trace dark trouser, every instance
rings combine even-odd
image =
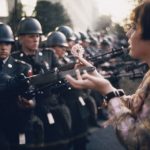
[[[5,132],[0,129],[0,150],[10,150],[10,144],[7,138],[5,133],[3,133]]]
[[[40,117],[44,124],[44,144],[47,145],[51,145],[48,147],[52,150],[67,150],[68,148],[69,139],[71,127],[71,120],[70,113],[68,109],[65,105],[58,105],[54,107],[50,107],[47,109],[45,109],[44,106],[38,108],[36,114]],[[54,121],[52,124],[49,122],[47,114],[51,114]],[[56,146],[53,146],[54,145]]]
[[[79,139],[78,139],[74,141],[73,142],[73,150],[86,150],[86,147],[87,141],[86,137],[84,137]]]
[[[86,148],[87,139],[88,125],[89,112],[87,106],[81,105],[83,104],[79,101],[79,97],[83,96],[82,95],[82,93],[80,91],[76,90],[70,90],[72,91],[67,91],[63,93],[60,96],[65,102],[68,107],[69,108],[72,120],[72,132],[71,137],[72,141],[70,145],[71,145],[72,148],[73,146],[73,150],[85,150]]]

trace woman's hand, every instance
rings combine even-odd
[[[85,72],[82,76],[77,68],[76,72],[77,76],[77,79],[74,78],[69,75],[66,76],[67,81],[74,87],[80,89],[88,89],[88,88],[92,89],[97,90],[103,95],[105,95],[110,92],[115,90],[115,89],[110,83],[108,80],[104,79],[104,77],[98,73],[96,69],[92,73],[88,74],[85,70]],[[82,66],[86,66],[91,67],[94,66],[82,57],[78,57],[79,62]]]
[[[77,79],[74,78],[69,75],[66,76],[67,81],[74,87],[80,89],[86,89],[90,88],[91,89],[98,90],[102,95],[106,95],[106,94],[115,90],[115,88],[111,85],[109,81],[103,78],[103,76],[101,76],[101,75],[97,73],[97,71],[91,74],[89,74],[86,72],[82,75],[81,75],[79,70],[76,70],[77,78]]]
[[[75,66],[75,69],[78,69],[84,66],[90,67],[94,67],[92,64],[82,57],[76,57],[78,58],[78,62]],[[92,73],[89,73],[95,76],[99,76],[101,75],[97,72],[96,68]]]

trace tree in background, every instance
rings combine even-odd
[[[40,22],[42,26],[43,30],[43,32],[45,35],[51,31],[53,31],[57,26],[64,25],[70,25],[71,27],[71,21],[63,6],[59,3],[53,3],[46,1],[38,1],[34,11],[35,16]]]
[[[10,13],[8,21],[8,23],[11,27],[14,33],[16,33],[17,28],[18,24],[22,18],[23,14],[23,7],[21,3],[16,3],[14,8],[13,9]]]
[[[107,31],[112,25],[112,21],[111,16],[105,15],[103,15],[99,17],[95,24],[95,31],[99,32],[104,31],[106,31],[107,33]]]
[[[124,27],[117,23],[116,23],[112,26],[111,31],[112,32],[118,36],[118,39],[122,39],[126,37],[126,33],[124,29]]]

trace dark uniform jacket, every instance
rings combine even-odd
[[[23,73],[25,76],[29,76],[32,75],[32,70],[31,66],[23,61],[18,60],[13,58],[13,57],[10,56],[6,62],[7,63],[4,63],[2,68],[2,72],[7,74],[11,76],[14,76],[19,75]]]
[[[29,76],[30,75],[32,71],[31,66],[26,63],[22,61],[17,60],[13,58],[10,56],[7,61],[3,64],[2,69],[2,73],[6,74],[12,77],[14,77],[18,75],[23,74],[26,76]],[[13,95],[9,93],[3,93],[5,94],[1,95],[1,99],[0,104],[1,102],[0,109],[0,113],[1,111],[0,116],[2,115],[5,119],[6,119],[5,115],[12,116],[10,115],[15,115],[14,113],[15,109],[11,106],[17,107],[16,103],[17,103],[16,96],[17,95]],[[15,104],[16,106],[14,106]]]
[[[19,132],[20,124],[23,122],[21,121],[23,118],[22,113],[24,113],[25,112],[21,110],[18,104],[18,98],[19,92],[17,95],[17,89],[13,89],[14,93],[11,91],[7,90],[1,93],[0,96],[0,117],[1,121],[0,126],[0,133],[1,131],[5,132],[5,137],[9,136],[10,141],[15,141],[15,144],[18,138],[18,134],[17,133]],[[2,66],[0,82],[1,83],[5,82],[1,80],[7,79],[2,77],[4,73],[6,77],[7,76],[14,77],[18,75],[23,74],[27,76],[31,74],[31,69],[30,65],[29,65],[24,62],[17,60],[16,60],[10,56],[7,60]],[[0,139],[1,141],[1,137],[0,136]],[[1,135],[2,137],[2,134],[0,134]]]
[[[39,49],[38,49],[35,54],[36,55],[27,55],[23,52],[22,51],[18,51],[13,53],[12,56],[13,57],[17,59],[22,60],[31,65],[33,70],[33,74],[36,75],[34,74],[44,73],[48,71],[53,70],[58,66],[57,60],[55,56],[54,52],[48,49],[43,49],[45,50]],[[37,103],[37,107],[43,107],[47,112],[49,108],[49,102],[55,103],[57,100],[52,98],[52,95],[48,88],[44,90],[44,94],[43,95],[39,95],[36,97]]]
[[[22,74],[26,75],[24,76],[29,76],[31,73],[32,72],[31,69],[30,65],[29,65],[26,63],[22,61],[17,60],[13,58],[10,56],[6,62],[5,64],[4,62],[2,69],[2,73],[6,74],[12,77]],[[6,120],[6,115],[10,116],[15,115],[14,113],[15,109],[11,106],[17,107],[16,103],[17,103],[16,96],[17,95],[13,95],[9,93],[3,93],[3,95],[0,95],[1,99],[0,101],[1,105],[0,106],[0,117],[4,117]],[[15,104],[16,106],[14,106]]]
[[[61,140],[66,137],[66,136],[68,133],[68,127],[70,123],[66,123],[71,119],[66,119],[65,115],[70,117],[68,110],[65,105],[61,104],[60,103],[57,97],[57,94],[53,94],[48,88],[44,90],[43,95],[40,95],[36,96],[37,105],[36,108],[36,114],[41,118],[44,123],[45,133],[45,142],[51,142]],[[13,57],[24,61],[28,63],[32,66],[33,70],[33,74],[45,73],[46,72],[50,70],[54,71],[53,70],[58,67],[58,64],[57,59],[53,51],[49,49],[43,49],[45,50],[40,49],[38,50],[37,50],[36,54],[32,56],[28,55],[21,51],[15,52],[12,55]],[[49,120],[48,116],[52,116],[50,118]]]
[[[56,67],[58,66],[57,60],[53,52],[54,51],[49,50],[45,50],[39,49],[36,53],[35,55],[29,56],[31,55],[26,55],[24,52],[20,51],[15,52],[12,54],[12,58],[13,57],[19,60],[22,60],[31,65],[33,70],[33,74],[43,73],[44,72],[48,70],[52,70]]]
[[[69,87],[70,88],[66,87],[68,88],[64,88],[59,91],[60,92],[60,96],[59,98],[63,100],[61,101],[64,101],[68,107],[70,111],[72,120],[72,138],[74,139],[78,139],[78,137],[85,137],[87,133],[87,118],[89,117],[89,113],[86,104],[86,102],[83,96],[83,92],[81,90],[77,90]],[[64,57],[60,59],[59,60],[60,66],[67,66],[67,64],[72,64],[74,61],[74,65],[76,61],[73,55],[72,54],[68,54],[70,55]],[[74,69],[72,68],[71,68],[69,69]]]

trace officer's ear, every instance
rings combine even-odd
[[[21,45],[24,37],[23,35],[22,35],[18,37],[19,42]]]

